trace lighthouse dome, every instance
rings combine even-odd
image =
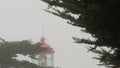
[[[51,47],[50,45],[45,42],[45,37],[41,37],[41,42],[40,47],[44,49],[48,49],[47,50],[43,52],[50,53],[54,53],[54,51]]]

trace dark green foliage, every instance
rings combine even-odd
[[[0,46],[0,64],[2,64],[9,67],[10,66],[19,66],[17,67],[23,66],[27,68],[39,68],[39,66],[35,64],[31,63],[27,61],[19,61],[15,58],[19,56],[16,54],[25,55],[23,56],[29,55],[29,57],[31,57],[33,59],[38,59],[36,57],[39,53],[41,50],[44,50],[40,48],[40,43],[33,44],[29,41],[28,40],[18,41],[14,41],[10,42],[6,41],[3,39],[1,39]]]
[[[119,53],[117,49],[111,50],[113,49],[109,50],[102,49],[100,50],[95,49],[91,51],[99,55],[97,56],[99,57],[93,57],[93,59],[96,59],[100,61],[100,64],[98,65],[104,65],[111,68],[111,67],[114,68],[119,68],[120,67],[119,60],[120,62],[120,57]],[[116,52],[115,53],[115,51],[116,51]]]
[[[101,44],[110,44],[108,46],[115,48],[120,48],[119,43],[120,45],[120,35],[119,37],[120,33],[120,29],[119,25],[120,19],[119,20],[120,16],[120,15],[119,11],[120,13],[119,7],[120,5],[118,0],[106,0],[108,1],[104,0],[79,0],[81,1],[77,0],[41,0],[47,3],[51,6],[54,6],[63,8],[63,10],[62,11],[53,7],[53,10],[56,12],[45,10],[52,13],[55,15],[62,17],[62,18],[70,20],[70,22],[69,23],[75,26],[76,26],[80,27],[85,28],[84,31],[85,32],[89,33],[94,37],[98,39],[96,41],[100,43],[99,45],[98,43],[97,46],[101,46],[101,45]],[[78,16],[76,19],[74,15],[71,14],[74,14]],[[102,46],[105,46],[107,45],[103,45]]]
[[[120,57],[120,25],[120,1],[118,0],[41,0],[44,2],[49,4],[48,9],[53,9],[53,11],[48,10],[44,10],[51,13],[55,15],[68,20],[68,23],[74,26],[79,26],[77,27],[85,28],[81,31],[89,33],[97,40],[93,41],[92,41],[88,39],[83,39],[73,38],[75,39],[77,43],[84,43],[94,45],[96,46],[91,50],[95,50],[98,47],[103,47],[103,46],[111,48],[113,50],[113,54],[117,56],[113,56],[110,54],[112,56],[113,58],[112,58],[104,54],[104,52],[100,55],[103,55],[107,57],[113,61],[114,60],[116,59],[112,59],[115,58],[118,59],[117,62],[112,62],[109,64],[107,65],[113,65],[118,67],[115,68],[120,67],[120,66],[118,66],[118,62],[120,62],[119,58],[117,57]],[[107,64],[107,59],[103,60],[105,61],[100,61]],[[102,60],[102,57],[101,58]]]

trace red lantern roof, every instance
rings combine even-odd
[[[50,53],[54,53],[54,50],[49,46],[51,45],[49,45],[45,42],[45,38],[43,36],[41,39],[41,43],[40,47],[44,49],[48,49],[43,52]]]
[[[53,49],[49,49],[43,52],[47,53],[54,53],[54,50]]]
[[[44,48],[51,49],[51,48],[47,43],[43,43],[39,46],[42,48]]]

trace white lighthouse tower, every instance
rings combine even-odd
[[[39,64],[41,67],[45,67],[46,68],[50,67],[50,68],[54,67],[54,52],[55,52],[51,46],[50,48],[50,44],[49,46],[45,41],[45,38],[43,37],[42,36],[41,40],[40,44],[41,42],[40,47],[41,49],[42,47],[43,51],[40,51],[39,56],[40,54],[39,61],[40,61]]]

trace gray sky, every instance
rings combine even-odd
[[[47,5],[42,2],[41,2],[38,0],[0,0],[0,36],[8,41],[24,40],[29,39],[33,41],[34,43],[40,41],[40,38],[42,34],[42,23],[44,23],[45,34],[46,42],[52,46],[54,48],[55,52],[55,66],[59,66],[63,68],[72,68],[76,67],[83,68],[103,68],[96,65],[97,63],[98,65],[98,61],[91,59],[95,55],[89,52],[90,53],[87,53],[87,49],[83,46],[82,45],[84,44],[75,44],[73,38],[72,40],[73,35],[74,37],[87,38],[91,35],[85,34],[80,32],[80,28],[72,26],[66,23],[66,20],[62,19],[44,11],[42,10],[45,9],[46,9]]]

